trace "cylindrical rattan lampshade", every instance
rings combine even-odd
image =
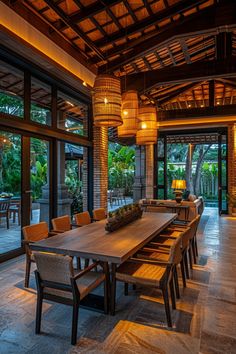
[[[122,107],[121,112],[123,123],[122,125],[118,127],[118,136],[121,137],[131,137],[135,135],[137,131],[137,127],[138,105],[138,95],[137,91],[133,90],[129,90],[131,91],[124,92],[122,95]]]
[[[138,118],[138,129],[136,137],[136,144],[139,145],[148,145],[155,144],[157,141],[157,112],[155,107],[149,106],[139,107]]]
[[[93,91],[93,103],[94,125],[97,126],[115,127],[122,124],[121,111],[121,94],[120,79],[108,74],[104,74],[96,76]]]

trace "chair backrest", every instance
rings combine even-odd
[[[72,257],[68,256],[57,255],[39,252],[35,252],[34,255],[37,267],[41,280],[43,280],[70,285],[71,285],[71,279],[74,275],[73,268]]]
[[[22,229],[25,241],[38,241],[44,239],[48,237],[48,226],[46,222],[40,222],[40,223],[27,226],[23,227]]]
[[[57,218],[52,219],[52,225],[54,230],[63,231],[67,231],[71,230],[71,222],[70,217],[69,215],[65,215]]]
[[[106,219],[106,213],[104,208],[100,208],[93,210],[93,216],[94,220],[98,220],[97,221],[101,220]]]
[[[5,199],[7,200],[1,200],[0,203],[0,211],[3,212],[7,212],[9,209],[10,203],[10,199]]]
[[[87,225],[91,223],[91,219],[90,215],[88,211],[84,211],[86,212],[79,213],[74,215],[76,224],[79,226],[82,226]]]
[[[169,263],[177,265],[178,264],[179,264],[182,258],[181,245],[181,237],[178,237],[173,244],[170,249]]]
[[[192,239],[195,235],[197,231],[198,226],[200,221],[201,216],[199,215],[198,215],[187,225],[188,227],[189,229],[190,227],[190,238],[188,239]]]

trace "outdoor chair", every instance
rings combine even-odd
[[[35,252],[35,258],[37,269],[35,272],[37,288],[36,326],[35,329],[36,334],[40,334],[41,326],[42,304],[44,299],[51,301],[65,304],[73,307],[72,321],[71,344],[75,345],[77,341],[77,335],[78,321],[80,301],[103,282],[104,282],[104,312],[108,314],[108,278],[107,269],[109,268],[101,264],[104,268],[104,271],[99,273],[94,270],[98,263],[97,262],[82,270],[75,274],[73,269],[72,258],[68,256],[57,255]]]
[[[169,292],[168,287],[170,290],[173,310],[176,308],[173,283],[173,269],[181,261],[181,239],[177,238],[171,247],[169,255],[167,259],[161,261],[150,257],[143,257],[139,258],[137,252],[137,256],[132,257],[118,267],[112,276],[111,301],[111,312],[114,316],[115,312],[116,284],[117,280],[127,284],[131,284],[152,287],[159,289],[162,291],[165,307],[167,322],[168,326],[172,328],[172,322],[169,301]]]
[[[35,262],[34,255],[30,249],[29,244],[35,242],[45,239],[51,236],[53,236],[57,234],[56,232],[49,232],[47,223],[45,222],[40,222],[40,223],[27,226],[26,226],[22,228],[24,239],[23,244],[24,242],[25,247],[26,257],[26,262],[25,283],[25,287],[28,288],[29,284],[30,270],[31,266],[31,262]]]
[[[5,199],[7,200],[1,200],[0,203],[0,223],[2,218],[6,218],[6,221],[7,229],[9,229],[9,211],[10,203],[10,199]]]
[[[92,220],[88,211],[83,212],[79,213],[78,213],[74,215],[76,225],[79,226],[84,226],[89,224],[93,221]]]
[[[99,221],[107,218],[106,212],[104,208],[100,208],[93,210],[93,220],[95,221]]]
[[[22,224],[21,223],[21,199],[13,199],[15,200],[11,200],[9,210],[10,219],[13,215],[13,223],[17,222],[16,221],[16,217],[17,215],[18,225]]]

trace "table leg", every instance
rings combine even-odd
[[[110,311],[111,315],[115,315],[115,311],[116,293],[116,275],[115,277],[116,271],[116,264],[112,263],[111,266],[111,288],[110,307]]]

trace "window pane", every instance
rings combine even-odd
[[[21,247],[21,170],[21,136],[14,134],[0,131],[0,216],[0,254],[8,252]]]
[[[32,77],[31,84],[31,120],[42,124],[50,125],[51,123],[51,87],[48,85]]]
[[[156,184],[160,185],[164,185],[164,161],[158,161],[158,183]]]
[[[88,119],[88,107],[84,104],[79,101],[64,94],[65,93],[58,92],[57,111],[58,116],[57,119],[58,124],[58,128],[62,129],[74,134],[78,134],[84,136],[88,136],[88,125],[87,127]]]
[[[37,223],[41,221],[45,221],[49,224],[49,187],[48,183],[49,177],[49,142],[41,139],[31,138],[30,141],[30,148],[31,170],[31,188],[32,192],[31,197],[31,223]]]
[[[163,158],[164,156],[164,140],[163,138],[159,138],[158,140],[157,147],[157,154],[159,158]]]
[[[72,219],[74,214],[87,210],[88,206],[87,205],[87,148],[78,145],[61,142],[58,142],[58,211],[57,209],[58,216],[65,215],[70,215]]]
[[[158,199],[164,199],[164,189],[158,189]]]
[[[23,99],[24,93],[24,77],[22,72],[7,64],[1,61],[0,62],[0,112],[19,117],[23,119],[24,113],[24,103]]]

